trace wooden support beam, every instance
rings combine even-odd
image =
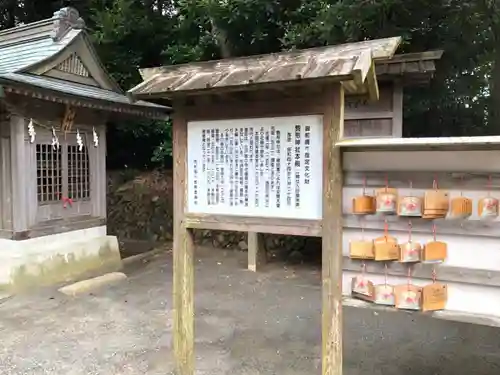
[[[375,66],[375,62],[372,60],[370,68],[367,75],[366,82],[368,93],[370,100],[375,101],[379,100],[380,96],[379,88],[377,79],[376,74]]]
[[[393,120],[393,127],[392,131],[393,137],[402,138],[403,136],[403,85],[400,80],[396,80],[393,84],[393,111],[394,115]]]
[[[317,220],[288,219],[274,218],[249,217],[229,215],[216,215],[194,214],[189,213],[185,215],[185,223],[186,227],[194,229],[221,230],[230,231],[268,233],[285,235],[306,236],[321,236],[321,222]]]
[[[266,263],[266,250],[264,244],[263,237],[262,233],[254,232],[247,232],[248,256],[248,269],[254,272],[256,272],[258,268]]]
[[[342,247],[342,188],[343,184],[341,154],[340,149],[334,146],[339,139],[343,124],[344,102],[344,93],[341,84],[333,85],[325,95],[324,104],[323,149],[323,222],[322,251],[322,375],[341,375],[343,366],[342,355],[342,269],[343,262]]]
[[[10,143],[11,155],[10,155],[12,179],[11,178],[12,186],[12,230],[20,232],[28,229],[28,213],[27,200],[28,175],[26,172],[27,159],[26,161],[26,146],[25,139],[27,136],[27,120],[22,116],[13,114],[10,118]]]
[[[173,243],[173,283],[174,317],[173,338],[175,369],[177,375],[194,375],[194,267],[193,252],[194,248],[192,230],[187,228],[184,221],[184,215],[186,203],[187,179],[187,123],[181,109],[174,116],[173,129],[173,135],[174,183],[174,213],[173,230],[174,234]]]

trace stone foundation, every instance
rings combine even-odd
[[[101,273],[115,271],[122,267],[118,241],[116,236],[106,236],[106,226],[97,227],[41,237],[22,241],[0,240],[0,289],[9,293],[14,293],[35,287],[51,285],[74,280],[84,275],[97,272]]]

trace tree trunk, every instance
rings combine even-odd
[[[500,40],[500,22],[497,13],[500,10],[496,0],[483,0],[479,2],[479,14],[484,15],[487,22],[483,27],[487,27],[489,32],[489,47],[491,48],[492,58],[492,69],[489,84],[490,96],[488,102],[488,122],[487,130],[488,134],[500,135],[500,46],[497,45]]]
[[[500,46],[495,46],[493,65],[492,73],[490,80],[490,93],[488,113],[489,113],[489,121],[488,128],[490,134],[500,135]]]
[[[226,31],[218,26],[213,18],[214,17],[210,17],[210,21],[212,30],[212,34],[217,42],[219,47],[222,58],[228,58],[232,56],[232,51],[227,35]]]

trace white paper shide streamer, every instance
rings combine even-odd
[[[55,130],[53,126],[52,129],[52,143],[51,143],[53,150],[56,150],[60,148],[60,144]]]
[[[77,139],[78,150],[81,151],[83,150],[84,144],[83,146],[83,141],[78,129],[77,128],[76,141]]]
[[[32,119],[30,119],[30,121],[28,125],[28,134],[30,138],[30,143],[34,143],[36,135],[36,132],[34,127],[34,123]]]
[[[98,135],[95,129],[95,127],[93,127],[93,141],[94,147],[98,147],[99,143],[99,140]]]

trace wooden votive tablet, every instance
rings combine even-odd
[[[419,242],[409,241],[399,245],[399,262],[406,263],[419,262],[421,258],[422,247]]]
[[[421,304],[422,288],[411,284],[406,284],[404,285],[399,285],[394,287],[395,295],[395,307],[399,309],[412,310],[421,310]]]
[[[499,214],[499,202],[497,198],[491,197],[486,197],[479,200],[478,205],[478,213],[480,220],[493,220],[497,218]]]
[[[376,212],[380,214],[392,215],[397,213],[397,189],[391,188],[382,188],[377,190],[376,195]]]
[[[375,259],[375,254],[374,245],[372,240],[357,240],[353,241],[350,241],[349,245],[350,253],[350,258],[355,259],[368,259],[370,260]]]
[[[398,215],[405,217],[421,217],[423,208],[423,201],[421,197],[411,196],[407,196],[399,198],[398,209]]]
[[[365,215],[374,214],[376,211],[376,201],[375,197],[367,195],[364,195],[353,198],[352,203],[352,213],[358,215]]]
[[[425,263],[440,263],[447,259],[447,243],[439,241],[429,241],[423,248],[421,260]]]
[[[352,279],[351,289],[351,293],[353,297],[364,300],[369,302],[373,302],[375,294],[373,283],[365,278],[364,276],[357,276]]]
[[[394,286],[387,284],[383,284],[379,285],[375,285],[375,292],[374,303],[376,304],[390,306],[394,306],[395,304],[395,299]]]
[[[385,261],[398,260],[399,256],[399,249],[396,238],[389,236],[384,236],[377,238],[373,241],[374,245],[375,255],[375,261]]]
[[[424,197],[423,214],[422,218],[429,219],[446,218],[449,208],[449,192],[441,190],[426,190]]]
[[[447,289],[447,285],[436,282],[422,288],[422,311],[432,311],[445,310],[448,298]]]
[[[464,197],[456,197],[451,200],[450,218],[455,219],[466,219],[472,215],[472,206],[473,204],[471,199]]]

